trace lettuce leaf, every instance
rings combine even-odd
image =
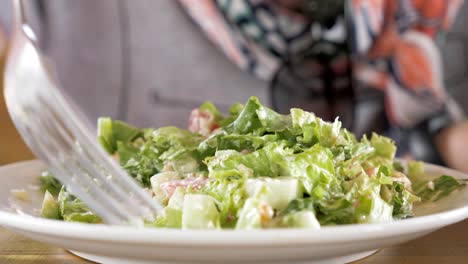
[[[116,120],[115,121],[108,117],[102,117],[98,119],[98,140],[101,145],[108,153],[113,154],[117,149],[117,142],[123,142],[125,143],[133,141],[136,138],[143,135],[143,131],[122,121]]]
[[[394,182],[392,186],[392,198],[391,202],[393,203],[393,217],[396,219],[402,219],[414,216],[413,215],[412,209],[414,202],[418,202],[422,199],[408,191],[401,182]]]
[[[375,151],[375,155],[386,159],[393,160],[395,156],[396,151],[396,147],[394,142],[390,139],[386,137],[377,135],[376,133],[373,133],[371,139],[371,143],[372,147],[374,147]]]
[[[278,168],[275,164],[270,162],[270,156],[265,148],[246,154],[233,150],[222,150],[216,152],[215,156],[207,158],[205,161],[209,172],[209,177],[217,178],[227,172],[233,175],[242,176],[266,176],[273,177],[278,176]]]
[[[50,172],[46,171],[44,171],[39,178],[39,183],[41,191],[45,193],[45,192],[49,192],[52,196],[57,196],[62,188],[62,185],[59,180],[56,179]]]
[[[326,194],[339,189],[339,183],[336,177],[333,161],[332,151],[317,144],[301,153],[287,155],[281,154],[276,156],[277,163],[280,167],[280,174],[282,175],[296,177],[300,180],[305,190],[308,194],[316,199],[324,199],[329,196]]]
[[[245,178],[237,177],[233,176],[229,176],[224,178],[212,180],[205,186],[199,192],[212,196],[217,202],[217,204],[220,211],[220,222],[222,227],[234,227],[237,222],[237,216],[238,212],[241,208],[247,198],[247,195],[245,191]]]
[[[63,188],[62,188],[58,196],[58,201],[60,210],[60,214],[62,218],[66,221],[74,222],[97,223],[101,223],[102,219],[98,215],[91,211],[89,207],[83,202],[79,199],[75,197]]]
[[[238,116],[235,120],[224,128],[228,133],[242,134],[246,134],[251,133],[257,130],[262,127],[262,125],[257,115],[257,111],[260,104],[257,97],[251,97],[247,102]]]
[[[46,190],[44,196],[41,209],[41,216],[45,218],[52,219],[62,219],[61,213],[60,210],[60,206],[59,204],[52,195],[49,191]]]
[[[421,190],[416,194],[422,199],[426,201],[431,201],[431,202],[439,200],[444,197],[448,195],[463,185],[457,180],[453,176],[443,175],[435,179],[426,183],[426,187]]]

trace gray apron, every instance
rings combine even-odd
[[[267,84],[240,70],[224,57],[222,53],[213,46],[190,20],[178,5],[177,1],[134,0],[130,1],[114,0],[76,0],[72,1],[56,0],[43,1],[43,6],[39,6],[32,1],[27,1],[29,17],[39,37],[42,47],[52,60],[63,88],[78,103],[93,122],[98,116],[109,116],[127,121],[138,126],[153,126],[174,125],[186,127],[190,110],[208,99],[226,111],[229,105],[237,101],[244,102],[250,95],[258,95],[262,101],[267,102]],[[0,16],[5,20],[9,20],[9,0],[0,0]]]

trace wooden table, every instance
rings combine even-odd
[[[374,263],[378,264],[395,263],[403,263],[408,264],[412,263],[437,264],[442,264],[446,263],[455,264],[461,264],[468,263],[468,220],[448,227],[420,239],[401,245],[382,249],[375,254],[354,264],[361,264]],[[0,227],[0,263],[5,264],[77,264],[93,263],[77,257],[60,248],[33,241],[20,235],[12,233]]]

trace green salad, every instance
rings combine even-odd
[[[252,97],[244,104],[234,104],[227,115],[223,114],[211,103],[207,102],[191,112],[188,129],[169,126],[156,129],[139,129],[123,122],[101,117],[98,122],[98,139],[103,148],[119,162],[123,169],[152,194],[153,198],[164,204],[164,209],[149,226],[188,229],[216,229],[299,228],[319,228],[323,225],[331,225],[384,222],[411,217],[413,204],[422,200],[433,201],[440,199],[461,186],[460,182],[450,176],[444,175],[434,179],[425,178],[422,162],[409,162],[406,166],[395,160],[396,146],[391,139],[374,134],[369,138],[365,136],[358,140],[336,120],[332,122],[326,122],[313,114],[297,108],[291,109],[289,115],[282,115],[261,104],[256,97]],[[42,211],[43,217],[79,222],[98,223],[102,220],[47,172],[40,177],[45,194]]]

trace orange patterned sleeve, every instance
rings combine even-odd
[[[435,42],[436,37],[448,30],[453,21],[454,17],[462,2],[461,0],[403,0],[399,1],[387,0],[378,0],[360,1],[356,0],[353,7],[354,11],[354,21],[362,21],[359,24],[355,22],[355,28],[357,36],[356,50],[359,55],[355,63],[355,78],[371,87],[377,88],[385,92],[386,109],[387,115],[392,124],[401,127],[411,127],[445,110],[448,98],[443,81],[443,72],[439,49]]]

